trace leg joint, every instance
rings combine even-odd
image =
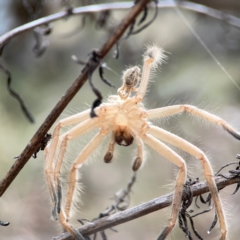
[[[180,172],[181,171],[185,171],[183,172],[187,171],[187,166],[185,162],[183,160],[179,165]]]
[[[204,153],[201,151],[200,150],[196,157],[198,159],[201,161],[206,161],[206,157]]]
[[[185,111],[190,112],[190,113],[194,111],[195,108],[196,110],[196,107],[195,106],[187,105],[183,105],[183,111]]]

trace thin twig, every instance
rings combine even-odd
[[[190,2],[186,1],[183,1],[176,3],[171,0],[167,1],[167,0],[158,4],[158,8],[173,8],[177,6],[181,8],[196,12],[201,13],[220,20],[224,21],[229,24],[236,27],[240,28],[240,19],[234,16],[212,8],[203,5]],[[36,20],[20,26],[4,34],[0,38],[0,48],[7,44],[9,40],[18,35],[22,33],[35,28],[42,25],[45,25],[58,20],[63,19],[69,16],[69,14],[66,10],[61,12],[57,13]],[[114,3],[99,4],[81,7],[76,8],[72,9],[71,15],[73,16],[80,15],[86,13],[101,12],[109,10],[125,10],[131,8],[134,4],[130,2],[117,2]]]
[[[162,209],[171,205],[172,201],[173,193],[170,193],[142,204],[131,208],[100,219],[94,221],[86,224],[78,229],[83,235],[90,235],[99,231],[110,228],[115,226],[132,220],[143,216],[156,211]],[[229,178],[227,179],[221,176],[215,177],[216,184],[219,190],[225,187],[239,182],[239,178],[234,177],[230,174],[226,174]],[[201,182],[195,184],[190,187],[192,193],[194,197],[206,193],[210,191],[206,182]],[[67,233],[64,233],[59,236],[54,238],[56,240],[70,240],[71,236]]]
[[[11,85],[12,79],[10,71],[5,67],[1,64],[0,65],[0,69],[6,74],[7,78],[7,89],[10,95],[18,101],[20,105],[22,111],[27,118],[31,123],[35,123],[35,121],[32,115],[28,109],[23,99],[17,92],[12,89]]]
[[[76,94],[86,81],[89,75],[89,70],[94,71],[98,66],[100,62],[91,62],[91,57],[82,71],[80,75],[69,88],[61,99],[56,105],[48,116],[34,135],[26,147],[20,155],[4,178],[0,181],[0,196],[4,195],[3,194],[21,170],[33,154],[38,149],[41,144],[41,142],[48,131],[60,115],[67,105]],[[128,27],[136,17],[144,8],[150,0],[140,0],[133,7],[129,12],[123,19],[120,24],[116,27],[114,31],[100,49],[96,52],[100,60],[104,58],[104,57],[110,50],[123,34]],[[88,67],[91,66],[91,69]]]

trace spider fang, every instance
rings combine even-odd
[[[128,146],[132,144],[134,139],[132,135],[131,136],[130,132],[125,129],[124,130],[120,129],[118,129],[115,134],[115,139],[116,143],[122,146]]]

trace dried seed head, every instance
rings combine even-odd
[[[135,66],[133,67],[132,67],[126,70],[123,74],[123,81],[126,85],[126,87],[131,88],[137,85],[139,81],[140,71],[141,71],[139,67]]]
[[[122,79],[123,79],[123,83],[121,87],[121,88],[118,89],[118,92],[119,96],[123,99],[127,99],[125,98],[129,97],[132,92],[136,91],[136,85],[138,84],[140,77],[140,73],[141,71],[139,67],[135,66],[124,71]]]

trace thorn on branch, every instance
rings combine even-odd
[[[7,76],[7,89],[10,95],[16,99],[19,103],[24,114],[31,123],[33,123],[35,122],[34,119],[29,111],[26,106],[23,100],[20,95],[11,88],[11,83],[12,79],[11,78],[11,74],[9,70],[2,65],[0,63],[0,69],[2,69],[2,70]]]
[[[37,154],[40,150],[44,150],[47,145],[47,144],[50,140],[52,137],[52,135],[47,133],[44,138],[41,142],[39,147],[38,148],[34,153],[32,157],[35,158],[37,158]]]

